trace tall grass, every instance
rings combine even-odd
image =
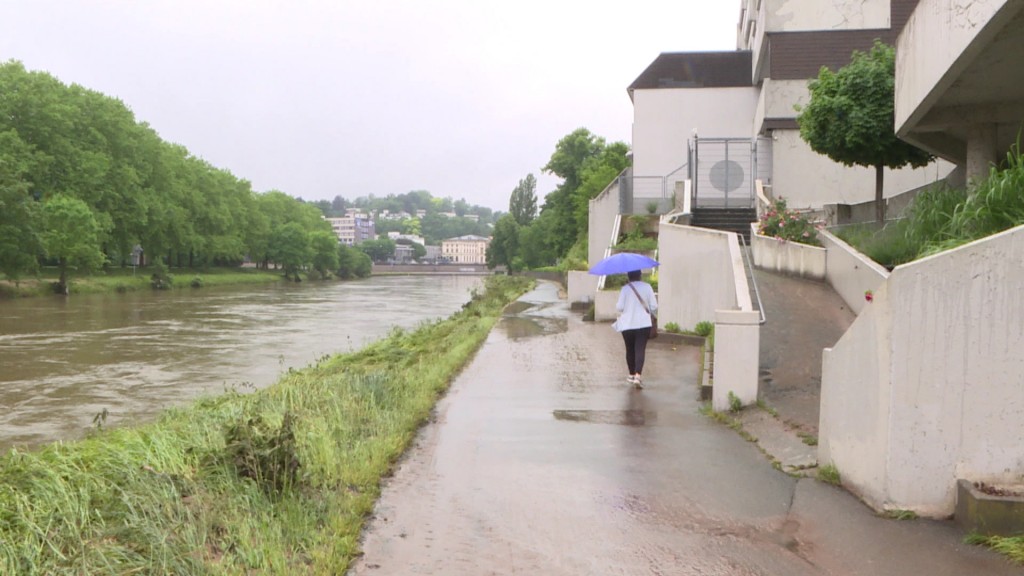
[[[1024,224],[1024,161],[1018,143],[1011,148],[1002,167],[993,167],[986,179],[973,185],[969,191],[953,189],[944,185],[938,185],[919,194],[909,209],[906,219],[887,225],[877,232],[868,225],[849,227],[837,231],[837,235],[877,262],[890,268],[900,264],[953,248],[1003,231]]]
[[[954,208],[939,230],[929,238],[922,238],[925,242],[921,255],[927,255],[957,246],[1024,224],[1024,158],[1020,155],[1019,142],[1008,152],[1005,164],[1002,168],[992,167],[987,179],[979,183],[973,191]]]
[[[290,372],[272,387],[245,395],[233,392],[202,399],[185,408],[171,410],[153,424],[135,428],[102,430],[79,442],[50,445],[34,452],[10,451],[0,459],[0,574],[342,574],[358,551],[360,528],[378,496],[380,481],[409,444],[454,375],[469,360],[499,317],[504,305],[528,287],[524,278],[490,277],[484,293],[475,295],[459,313],[409,332],[396,330],[388,337],[355,353],[327,358],[309,368]]]

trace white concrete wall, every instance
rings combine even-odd
[[[748,305],[745,310],[717,310],[715,318],[715,341],[712,398],[712,408],[717,411],[725,411],[730,409],[730,392],[744,406],[756,403],[758,396],[759,368],[759,345],[760,313],[750,310]],[[741,276],[743,287],[746,287],[745,276]]]
[[[632,141],[635,178],[665,177],[687,162],[687,142],[696,130],[701,137],[736,137],[749,138],[752,133],[752,120],[758,97],[757,89],[753,87],[739,88],[663,89],[635,90],[633,97],[634,115]],[[678,179],[685,179],[685,173],[680,173]]]
[[[594,320],[597,322],[608,322],[616,320],[618,316],[616,306],[620,289],[614,289],[612,290],[600,290],[595,293],[595,316]],[[659,326],[663,325],[659,313]]]
[[[568,271],[568,300],[570,304],[579,303],[590,303],[594,302],[599,276],[592,275],[584,271]]]
[[[921,0],[897,40],[896,60],[895,125],[897,134],[906,134],[915,122],[927,113],[931,106],[956,79],[962,69],[974,57],[972,43],[978,40],[980,34],[1006,4],[1011,3],[1006,0]]]
[[[910,509],[927,516],[945,516],[954,512],[956,479],[1020,482],[1024,479],[1024,455],[1019,444],[1024,432],[1024,294],[1019,288],[1024,279],[1024,226],[986,239],[896,268],[838,344],[824,355],[819,456],[824,461],[834,462],[849,485],[875,507]]]
[[[821,209],[823,205],[832,203],[855,204],[873,200],[875,195],[874,168],[847,167],[813,151],[800,137],[798,130],[775,130],[773,134],[772,153],[772,189],[774,197],[785,197],[790,208],[804,208]],[[918,169],[885,170],[883,194],[887,198],[942,179],[955,167],[947,162],[940,161]]]
[[[818,0],[762,0],[762,10],[765,14],[764,29],[768,32],[782,32],[828,30],[845,30],[890,28],[890,0],[832,0],[825,2]]]
[[[752,259],[755,266],[777,272],[822,281],[826,279],[826,249],[796,242],[782,241],[776,238],[756,234],[757,224],[753,222],[751,238]]]
[[[736,309],[737,303],[733,275],[734,265],[729,246],[729,233],[664,223],[660,224],[658,260],[662,263],[658,272],[659,325],[663,326],[672,321],[684,329],[693,329],[699,321],[714,321],[716,309]]]
[[[891,394],[889,386],[889,303],[883,288],[877,292],[870,308],[859,314],[852,325],[833,348],[825,348],[823,352],[818,438],[818,466],[830,464],[837,466],[845,487],[858,495],[873,508],[880,510],[889,507],[885,491],[891,414]]]
[[[865,293],[869,291],[876,292],[882,287],[889,276],[889,270],[868,258],[834,235],[826,231],[819,231],[819,238],[827,252],[826,260],[827,264],[826,277],[827,281],[846,303],[855,314],[860,314],[866,304]]]
[[[805,105],[809,100],[808,80],[777,80],[767,79],[763,82],[760,94],[759,101],[754,120],[755,133],[759,134],[763,132],[764,119],[794,119],[799,114],[794,106]]]
[[[589,202],[588,213],[588,265],[592,266],[605,257],[605,251],[615,243],[616,239],[612,238],[616,220],[619,213],[619,179],[617,178],[600,194]]]

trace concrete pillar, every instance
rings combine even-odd
[[[730,408],[729,395],[730,391],[745,406],[756,403],[758,396],[760,315],[757,311],[717,310],[716,315],[712,408],[717,411],[724,411]]]
[[[996,152],[996,124],[977,124],[968,128],[967,137],[966,172],[966,180],[968,185],[988,178],[991,165],[997,161]]]

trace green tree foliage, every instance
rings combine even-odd
[[[488,268],[493,269],[503,264],[511,271],[515,271],[515,260],[519,252],[518,239],[520,226],[513,214],[506,214],[500,218],[495,226],[494,234],[486,252],[486,264]]]
[[[606,145],[605,139],[594,135],[584,128],[580,128],[561,139],[544,170],[564,179],[557,189],[546,196],[542,212],[553,212],[552,232],[555,252],[561,257],[565,255],[578,238],[585,238],[588,226],[588,202],[605,188],[628,164],[628,147],[622,142]]]
[[[249,183],[190,154],[184,147],[164,142],[148,125],[136,121],[131,111],[120,101],[76,85],[67,86],[46,73],[27,71],[21,63],[11,61],[0,64],[0,213],[0,271],[11,278],[34,270],[34,260],[43,255],[41,237],[59,234],[47,228],[49,220],[30,216],[58,195],[82,201],[92,215],[99,249],[112,265],[126,266],[133,246],[142,245],[149,261],[162,260],[172,266],[235,265],[249,257],[267,267],[275,231],[293,221],[308,233],[329,228],[316,205],[308,205],[281,192],[255,193]]]
[[[300,280],[299,272],[311,262],[313,254],[308,233],[298,222],[290,222],[273,231],[270,242],[270,258],[282,266],[285,278],[294,278],[296,282]]]
[[[367,255],[374,262],[381,263],[386,262],[394,257],[396,243],[392,240],[385,238],[381,239],[364,241],[358,245],[358,249]]]
[[[43,249],[39,235],[38,204],[29,194],[29,185],[22,177],[29,169],[33,156],[27,145],[22,142],[12,129],[0,134],[0,272],[16,282],[21,276],[35,272],[38,266],[37,255],[42,253]]]
[[[338,246],[339,242],[337,236],[330,231],[322,230],[314,230],[309,236],[312,253],[312,268],[319,273],[321,278],[327,278],[330,272],[336,271],[339,267],[340,263]]]
[[[537,214],[536,178],[531,173],[519,181],[518,185],[514,189],[511,195],[509,203],[509,211],[516,223],[522,226],[528,225],[533,221]]]
[[[580,184],[572,196],[574,207],[574,218],[578,227],[579,238],[586,238],[589,224],[589,209],[590,201],[598,196],[629,164],[628,154],[629,150],[627,144],[620,142],[615,142],[603,148],[598,155],[585,160],[579,172],[580,178]]]
[[[869,52],[854,51],[851,63],[834,73],[823,66],[817,78],[810,83],[810,102],[799,109],[798,121],[802,138],[813,150],[847,166],[857,165],[876,168],[875,189],[876,217],[879,222],[884,221],[883,182],[883,168],[900,168],[908,165],[918,167],[928,164],[933,159],[929,154],[897,138],[894,128],[894,99],[895,49],[877,41]]]
[[[370,257],[360,250],[340,243],[338,248],[339,260],[339,265],[337,271],[337,275],[342,279],[364,278],[370,276],[372,269],[372,261]]]
[[[520,229],[518,257],[524,268],[535,268],[553,265],[564,253],[559,252],[562,242],[555,242],[555,235],[553,231],[555,227],[555,213],[551,211],[544,211],[528,226]]]
[[[105,257],[99,246],[100,227],[86,203],[81,200],[62,194],[56,194],[42,205],[42,217],[45,231],[41,237],[46,254],[57,261],[60,273],[57,289],[60,293],[68,294],[68,272],[72,269],[84,271],[94,270],[103,264]]]

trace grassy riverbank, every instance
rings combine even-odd
[[[280,281],[284,279],[281,271],[258,270],[254,268],[211,268],[203,270],[170,269],[173,279],[171,289],[184,288],[189,289],[206,286],[260,284]],[[72,277],[70,288],[71,294],[127,292],[153,289],[150,276],[153,272],[149,269],[130,270],[118,268],[100,272],[88,276]],[[45,269],[36,277],[21,280],[16,283],[0,276],[0,298],[29,297],[55,294],[52,285],[60,276],[56,269]]]
[[[310,368],[291,371],[272,387],[246,395],[231,393],[199,401],[187,408],[172,410],[150,426],[101,431],[80,442],[53,445],[28,453],[12,451],[0,458],[0,574],[343,574],[357,551],[361,528],[379,493],[379,484],[428,418],[437,399],[481,344],[506,304],[527,289],[527,279],[494,275],[486,279],[486,289],[452,317],[406,332],[398,331],[356,353],[326,358]]]

